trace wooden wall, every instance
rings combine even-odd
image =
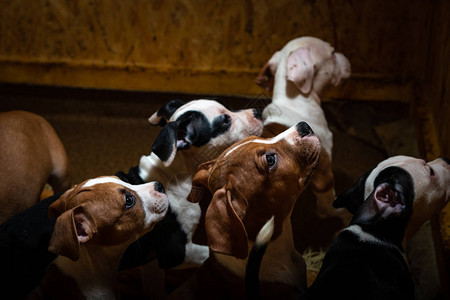
[[[450,124],[448,120],[450,91],[450,78],[447,74],[450,64],[449,18],[450,6],[447,0],[372,0],[360,1],[338,0],[226,0],[218,1],[196,0],[136,0],[132,1],[114,0],[0,0],[0,82],[23,83],[98,88],[194,93],[198,94],[255,96],[263,92],[254,82],[255,76],[271,55],[288,41],[298,36],[313,35],[328,41],[348,57],[352,65],[352,78],[330,92],[329,97],[363,100],[389,100],[411,102],[431,127],[422,144],[422,154],[431,156],[442,155],[450,156]]]
[[[255,76],[272,54],[289,40],[299,36],[312,35],[328,41],[351,60],[353,74],[343,87],[332,91],[331,96],[358,99],[411,101],[414,95],[413,82],[423,80],[426,72],[433,8],[437,1],[413,0],[382,1],[310,0],[291,1],[233,0],[212,1],[200,0],[158,0],[148,1],[98,0],[0,0],[0,81],[86,87],[254,96],[262,91],[253,81]]]

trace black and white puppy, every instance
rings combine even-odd
[[[450,198],[450,161],[445,158],[439,158],[429,162],[413,157],[400,155],[391,157],[381,162],[374,168],[365,173],[353,186],[343,193],[339,195],[333,204],[336,208],[345,207],[352,214],[375,189],[378,176],[384,169],[395,166],[399,172],[406,171],[412,178],[414,185],[414,190],[415,196],[413,206],[413,212],[411,218],[408,223],[405,233],[405,239],[408,240],[416,233],[421,226],[435,214],[437,214],[448,202]]]
[[[165,269],[176,267],[182,264],[188,266],[200,266],[209,256],[209,250],[207,246],[194,244],[192,238],[200,219],[201,211],[199,204],[190,202],[186,200],[192,186],[192,178],[200,164],[213,159],[231,144],[251,135],[258,135],[262,134],[263,124],[259,112],[255,109],[248,109],[237,111],[230,111],[217,101],[200,99],[185,103],[179,100],[173,100],[164,106],[149,118],[149,123],[164,127],[154,142],[150,155],[141,157],[139,166],[131,169],[128,174],[116,174],[123,180],[135,184],[152,181],[159,181],[164,185],[169,199],[169,210],[164,219],[156,225],[152,231],[130,246],[127,251],[122,261],[121,267],[126,268],[141,265],[154,258],[155,252],[160,266]]]
[[[411,175],[399,167],[391,166],[382,170],[374,180],[374,190],[360,206],[354,208],[354,216],[349,226],[340,233],[333,241],[326,253],[321,270],[313,283],[298,299],[324,299],[338,297],[338,299],[414,299],[414,285],[403,253],[402,242],[407,223],[412,213],[414,194],[414,184]]]
[[[414,196],[414,183],[410,174],[399,167],[391,166],[382,170],[374,180],[374,189],[367,199],[356,206],[352,207],[354,215],[349,227],[340,232],[338,236],[334,239],[327,251],[320,271],[314,283],[297,298],[300,299],[414,299],[414,285],[403,253],[402,244],[403,235],[412,211]],[[248,265],[248,276],[254,276],[255,267]],[[250,294],[258,294],[257,290]]]

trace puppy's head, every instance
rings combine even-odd
[[[356,224],[361,226],[367,232],[369,232],[382,239],[387,240],[399,246],[403,238],[407,222],[411,215],[414,197],[414,184],[411,175],[403,169],[396,166],[390,166],[380,171],[374,183],[374,189],[364,202],[355,211],[354,216],[350,224]]]
[[[252,137],[243,140],[231,146],[226,150],[215,160],[201,165],[193,180],[193,187],[188,199],[194,202],[211,200],[206,212],[205,220],[206,234],[209,247],[213,251],[234,256],[240,258],[246,258],[248,254],[248,241],[254,241],[258,232],[268,219],[275,215],[275,227],[272,239],[276,239],[281,234],[283,221],[289,217],[296,200],[305,188],[311,175],[318,163],[321,147],[318,139],[306,122],[301,122],[275,137],[267,139]],[[208,195],[212,195],[212,200],[208,199]]]
[[[408,239],[415,234],[422,224],[432,216],[440,211],[446,204],[450,197],[450,166],[447,159],[437,159],[427,163],[423,160],[406,156],[395,156],[379,163],[374,169],[369,171],[356,182],[350,189],[338,196],[334,203],[334,207],[344,207],[354,214],[357,210],[377,187],[377,183],[383,180],[386,175],[385,169],[396,167],[391,170],[404,170],[412,178],[414,195],[412,214],[405,233],[405,238]],[[403,172],[397,171],[398,174]]]
[[[57,218],[54,230],[49,245],[49,251],[59,255],[65,256],[73,260],[77,260],[79,256],[79,250],[80,244],[89,243],[108,246],[125,245],[129,244],[153,228],[155,224],[163,218],[168,208],[168,200],[162,184],[158,182],[153,182],[140,185],[130,185],[115,177],[100,177],[83,182],[67,191],[49,207],[49,217]]]
[[[214,158],[227,147],[233,143],[251,135],[260,135],[262,131],[263,127],[260,113],[255,109],[247,109],[234,112],[229,110],[216,101],[210,100],[198,100],[192,101],[186,104],[179,100],[173,100],[151,116],[149,119],[150,124],[165,126],[155,141],[152,147],[152,151],[161,159],[165,166],[169,166],[172,162],[178,150],[182,150],[191,149],[192,146],[198,149],[197,153],[201,153],[201,163]]]
[[[327,87],[332,84],[336,86],[344,79],[349,78],[351,71],[351,67],[349,61],[343,54],[335,52],[333,47],[328,43],[313,37],[301,37],[291,41],[273,55],[260,72],[256,79],[257,83],[268,91],[272,91],[275,80],[275,74],[282,71],[287,80],[293,83],[302,93],[307,94],[313,91],[319,94]]]

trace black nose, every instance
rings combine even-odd
[[[314,133],[310,126],[305,122],[302,121],[297,124],[296,128],[301,137],[303,137]]]
[[[262,120],[262,116],[261,112],[257,109],[253,108],[253,111],[254,117],[260,120]]]
[[[165,193],[165,190],[163,184],[159,182],[155,182],[154,187],[155,191],[156,191],[160,193]]]
[[[441,157],[441,159],[445,161],[446,163],[450,165],[450,159],[449,159],[445,157]]]

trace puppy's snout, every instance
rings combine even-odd
[[[449,166],[450,164],[450,159],[449,159],[445,157],[441,157],[441,159],[447,163]]]
[[[262,115],[260,111],[258,109],[254,108],[253,109],[253,114],[256,119],[262,120]]]
[[[155,182],[154,186],[154,190],[160,193],[165,193],[165,189],[162,183],[158,182]]]
[[[300,135],[302,137],[304,137],[308,135],[314,134],[313,130],[311,128],[307,123],[302,121],[303,122],[298,123],[296,127],[297,131]]]

